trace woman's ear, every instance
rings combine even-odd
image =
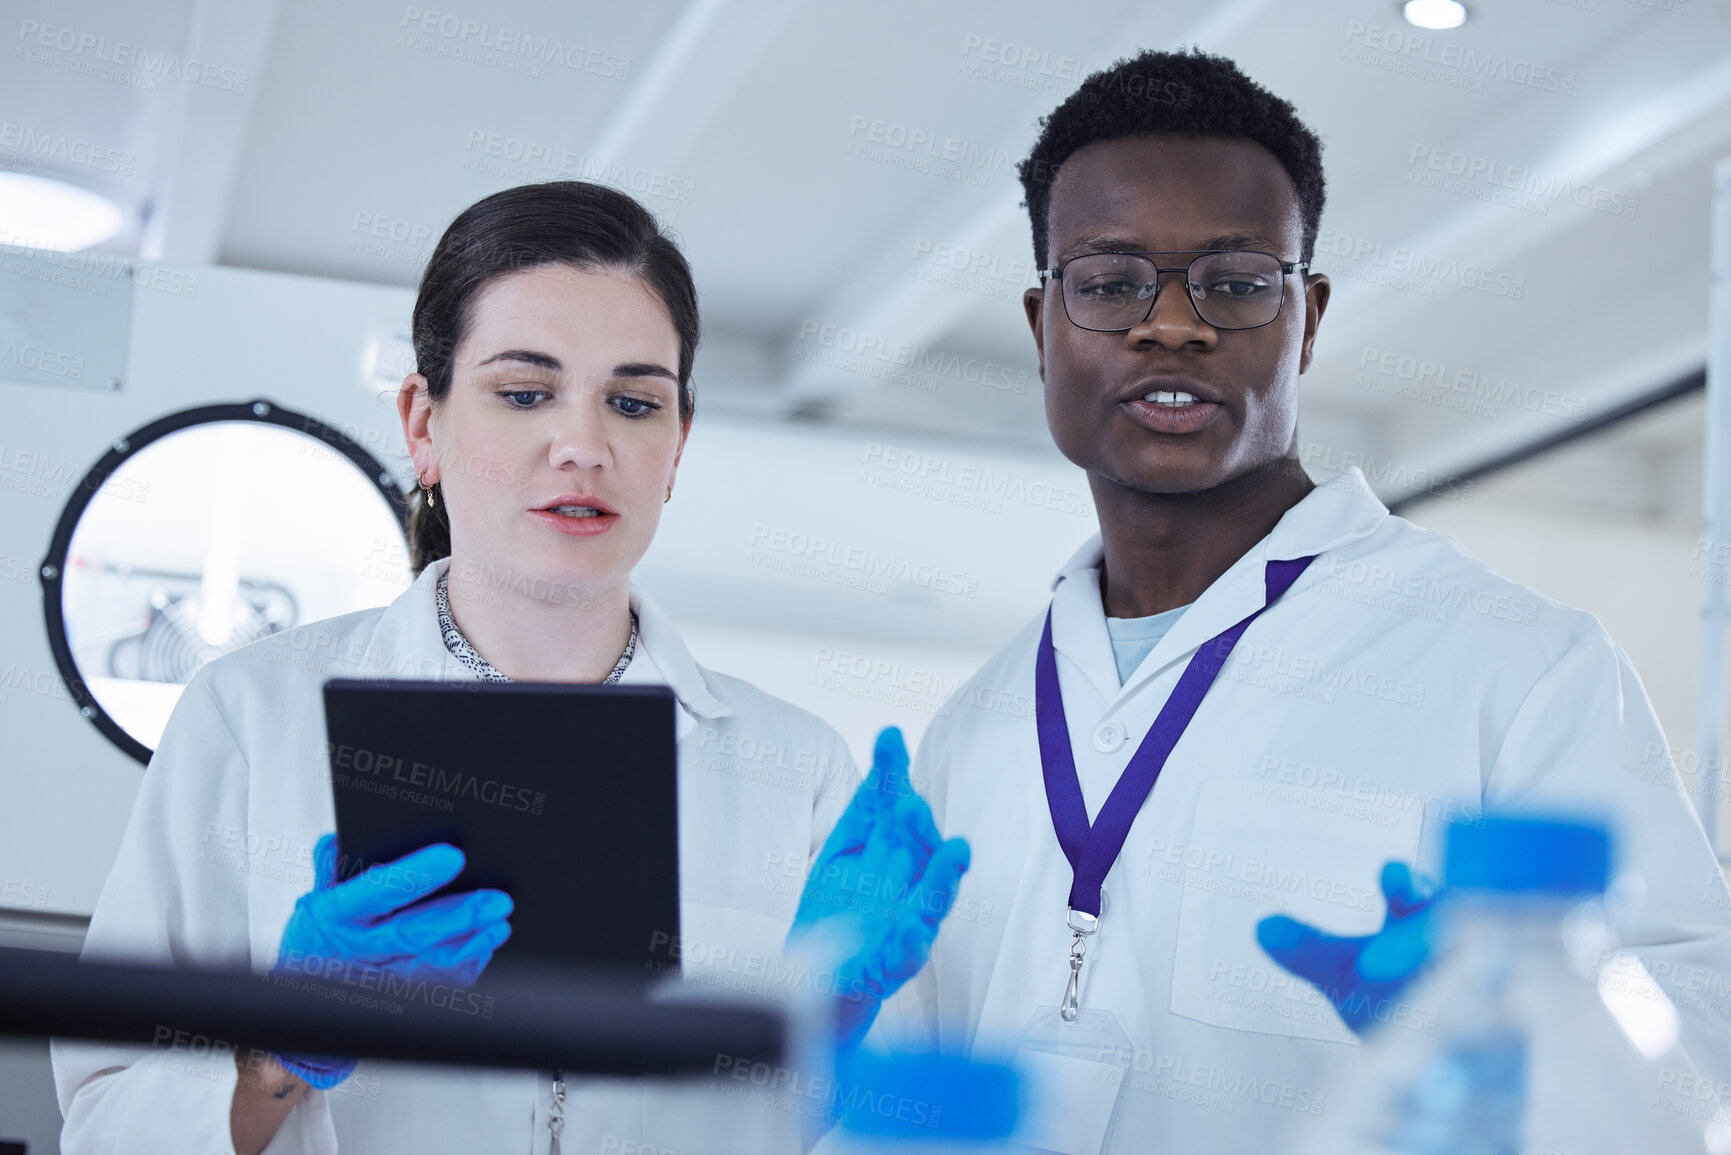
[[[439,482],[438,462],[430,426],[432,412],[428,381],[420,373],[410,373],[404,379],[397,397],[397,407],[402,424],[405,441],[418,480],[429,486]]]
[[[681,423],[672,470],[669,477],[669,486],[674,482],[691,427],[691,421],[689,418]]]

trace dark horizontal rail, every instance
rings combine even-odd
[[[719,1057],[780,1065],[785,1051],[785,1020],[779,1008],[769,1003],[691,997],[676,986],[648,986],[612,975],[541,971],[491,972],[470,992],[428,984],[377,985],[377,975],[282,981],[247,974],[80,962],[71,955],[0,948],[0,1035],[50,1036],[170,1047],[201,1036],[210,1045],[420,1062],[621,1075],[669,1075],[713,1073]]]
[[[1604,430],[1648,410],[1705,389],[1706,373],[1704,366],[1646,391],[1604,411],[1479,462],[1461,471],[1448,475],[1448,480],[1457,484],[1482,479]],[[1390,512],[1400,514],[1416,504],[1431,498],[1433,494],[1427,491],[1417,491],[1399,497],[1389,503]]]

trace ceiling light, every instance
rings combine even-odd
[[[1422,28],[1434,30],[1444,30],[1456,28],[1463,24],[1467,16],[1466,6],[1458,0],[1407,0],[1403,6],[1403,16],[1409,23]]]
[[[75,251],[95,246],[119,233],[126,221],[122,212],[113,202],[98,194],[58,180],[15,172],[0,172],[0,243],[43,249]]]

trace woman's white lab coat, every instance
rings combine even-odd
[[[335,826],[321,705],[321,684],[330,677],[475,678],[442,644],[434,602],[434,581],[449,562],[441,560],[390,605],[300,627],[213,661],[188,684],[148,768],[118,855],[94,912],[83,956],[270,969],[295,900],[311,886],[311,847]],[[697,666],[669,619],[634,589],[640,642],[622,682],[667,684],[677,695],[682,961],[685,976],[723,988],[785,998],[798,977],[777,964],[809,861],[852,794],[858,775],[844,741],[824,722],[743,682]],[[363,1061],[350,1079],[332,1092],[313,1092],[293,1110],[267,1152],[511,1152],[547,1151],[551,1073],[407,1067]],[[234,1062],[199,1040],[170,1038],[154,1049],[55,1043],[53,1059],[67,1152],[229,1152]],[[570,1078],[563,1150],[688,1152],[705,1148],[704,1138],[681,1130],[680,1111],[653,1092]]]
[[[1256,922],[1280,911],[1341,935],[1373,933],[1385,917],[1378,869],[1391,858],[1431,866],[1443,820],[1477,805],[1598,812],[1615,821],[1617,863],[1641,876],[1645,892],[1624,924],[1624,946],[1636,952],[1683,1012],[1685,1042],[1702,1068],[1731,1066],[1731,897],[1669,757],[1664,737],[1631,664],[1596,620],[1499,577],[1449,539],[1389,515],[1355,469],[1312,491],[1195,602],[1121,687],[1100,600],[1101,541],[1087,543],[1055,579],[1052,611],[1057,665],[1078,774],[1091,821],[1199,645],[1264,604],[1265,561],[1320,555],[1292,589],[1245,633],[1169,759],[1105,883],[1106,909],[1083,968],[1082,1007],[1110,1009],[1128,1034],[1127,1076],[1114,1151],[1276,1151],[1296,1124],[1326,1109],[1329,1083],[1356,1040],[1317,992],[1283,972],[1256,944]],[[1057,1005],[1069,974],[1066,911],[1072,872],[1056,838],[1043,787],[1034,716],[1035,620],[959,690],[925,735],[912,772],[945,834],[969,840],[973,859],[925,973],[888,1003],[880,1035],[935,1032],[945,1049],[1010,1050],[1037,1007]],[[1098,1081],[1078,1067],[1080,1082],[1064,1111],[1076,1128],[1099,1115]],[[1429,1030],[1423,1008],[1388,1007],[1393,1029]]]

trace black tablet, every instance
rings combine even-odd
[[[464,850],[467,868],[445,891],[498,887],[514,898],[511,939],[496,954],[496,964],[574,965],[632,969],[650,979],[664,969],[679,942],[676,717],[675,695],[665,687],[336,679],[324,684],[328,761],[336,811],[340,878],[439,840]]]

